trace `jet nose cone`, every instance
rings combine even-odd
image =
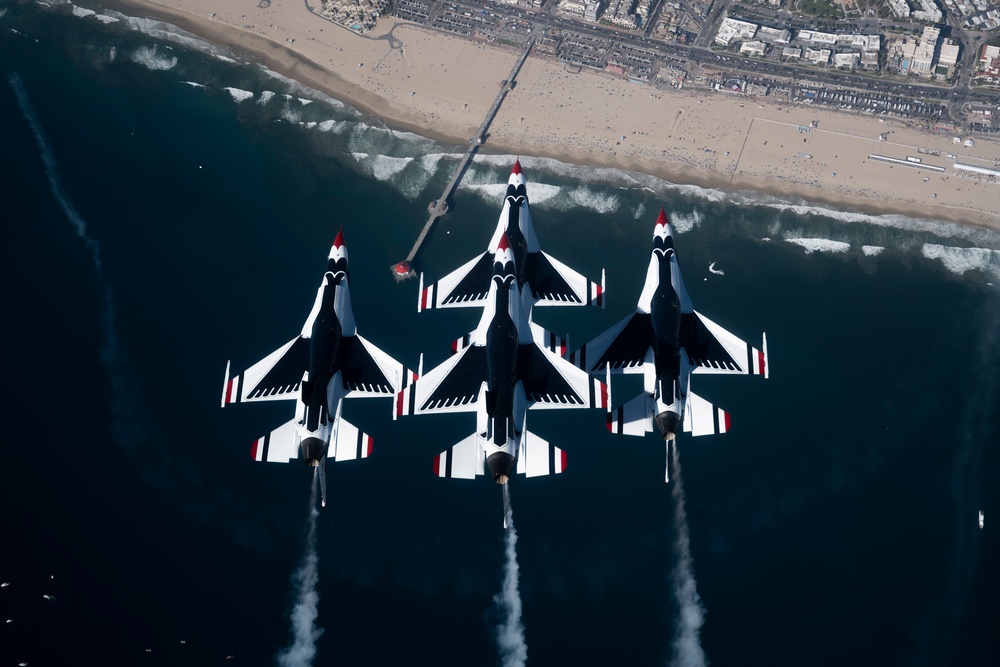
[[[522,171],[519,159],[516,159],[511,172],[512,175],[521,175]]]
[[[660,247],[664,248],[673,246],[672,238],[674,234],[674,230],[667,217],[664,210],[661,208],[654,227],[653,241],[654,247]]]
[[[338,249],[344,247],[345,243],[343,235],[343,231],[342,226],[339,230],[337,235],[333,243],[333,247]]]

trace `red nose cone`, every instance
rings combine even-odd
[[[498,250],[504,251],[509,249],[509,242],[506,234],[503,234],[499,242],[498,246]]]
[[[345,242],[343,238],[342,227],[341,228],[333,243],[333,247],[338,248],[343,247]]]
[[[656,221],[656,225],[663,225],[670,224],[666,216],[663,208],[661,206],[661,210]]]
[[[519,175],[522,173],[520,164],[519,159],[516,159],[516,160],[513,166],[512,171],[511,173],[515,175]]]

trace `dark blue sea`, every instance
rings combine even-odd
[[[226,362],[241,371],[297,334],[309,312],[332,239],[342,226],[350,253],[354,311],[363,335],[411,367],[436,365],[479,318],[476,310],[416,312],[417,281],[397,285],[387,267],[405,257],[462,151],[387,128],[372,118],[160,23],[59,4],[1,2],[0,7],[0,132],[4,385],[0,476],[0,665],[271,665],[289,645],[310,513],[310,471],[303,465],[255,464],[249,443],[292,417],[291,402],[219,407]],[[680,441],[681,477],[665,485],[662,442],[609,435],[600,410],[532,412],[530,428],[568,453],[570,467],[559,477],[514,480],[511,487],[524,640],[529,665],[996,666],[1000,659],[1000,234],[932,220],[862,214],[761,195],[677,186],[640,174],[569,165],[521,155],[542,248],[590,277],[607,270],[606,309],[536,309],[535,320],[579,345],[631,312],[641,290],[655,217],[662,205],[677,226],[679,259],[696,309],[755,345],[767,333],[772,377],[697,377],[693,390],[732,414],[730,434]],[[470,414],[392,419],[389,400],[348,401],[344,415],[376,439],[371,459],[329,466],[329,502],[317,520],[318,598],[314,665],[497,666],[505,549],[500,490],[487,481],[438,480],[431,472],[432,457],[474,429]],[[513,155],[479,155],[415,263],[432,281],[484,250],[496,223]],[[632,376],[613,383],[616,404],[641,391]],[[685,491],[685,518],[671,493],[679,482]],[[687,648],[674,646],[686,628]]]

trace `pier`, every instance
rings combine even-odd
[[[489,127],[496,115],[507,93],[514,87],[516,76],[523,65],[534,43],[533,37],[526,42],[522,51],[512,68],[507,79],[501,82],[498,94],[475,135],[470,139],[464,155],[440,197],[428,205],[428,218],[405,260],[391,265],[390,269],[397,281],[401,282],[415,276],[412,263],[435,222],[448,212],[448,201],[466,171],[479,147],[486,139]]]

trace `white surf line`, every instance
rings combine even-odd
[[[277,655],[277,662],[282,667],[308,667],[312,665],[316,654],[316,643],[324,631],[316,626],[319,599],[318,588],[318,560],[316,535],[318,512],[316,505],[318,490],[318,476],[315,468],[309,507],[309,515],[305,551],[302,564],[293,577],[298,585],[298,597],[290,616],[293,638],[292,644]]]
[[[522,619],[522,604],[518,587],[519,568],[516,558],[517,533],[514,526],[507,482],[503,486],[506,525],[505,546],[505,554],[506,558],[503,584],[500,592],[494,597],[494,601],[504,617],[503,621],[497,628],[497,642],[503,667],[524,667],[527,657],[527,650]]]
[[[678,448],[675,444],[672,450],[672,463],[675,471],[672,490],[675,507],[674,521],[676,533],[675,548],[677,560],[672,577],[673,590],[679,609],[679,619],[672,645],[673,651],[670,665],[677,667],[703,667],[708,664],[700,642],[700,629],[703,624],[705,611],[697,591],[692,558],[690,552],[689,536]]]

